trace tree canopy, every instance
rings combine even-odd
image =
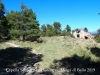
[[[41,27],[41,34],[42,36],[46,36],[47,34],[47,29],[46,25],[43,24]]]
[[[88,30],[85,26],[84,31],[88,32]]]
[[[5,8],[4,4],[0,1],[0,36],[1,40],[8,36],[9,32],[7,22],[5,15],[4,17],[5,12]]]
[[[61,23],[59,22],[54,22],[53,24],[55,32],[55,35],[60,35],[61,33]]]
[[[71,35],[71,27],[68,25],[66,25],[66,28],[65,28],[67,32],[67,35]]]
[[[100,29],[97,30],[97,31],[100,36]]]
[[[32,9],[27,8],[24,4],[23,2],[21,6],[21,11],[18,11],[14,12],[16,11],[11,11],[8,15],[7,13],[7,17],[8,23],[11,28],[10,34],[12,38],[15,38],[16,37],[22,39],[20,40],[25,40],[29,37],[30,37],[38,36],[39,30],[39,23],[36,19],[36,15],[32,10]],[[14,37],[13,36],[13,35],[17,35]]]

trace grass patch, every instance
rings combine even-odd
[[[93,45],[89,40],[78,39],[75,39],[71,37],[66,37],[64,38],[63,36],[59,37],[57,36],[53,36],[55,37],[41,37],[40,42],[42,38],[42,41],[46,41],[45,42],[39,43],[35,42],[31,42],[27,41],[25,42],[16,40],[12,40],[8,41],[16,44],[21,45],[21,47],[29,47],[33,49],[31,50],[36,50],[37,52],[44,55],[45,56],[41,59],[44,61],[39,62],[40,66],[40,68],[45,69],[45,68],[49,68],[51,64],[52,64],[55,59],[59,60],[65,57],[71,57],[76,54],[77,55],[81,57],[83,56],[87,58],[88,57],[89,57],[92,59],[90,60],[97,61],[99,60],[99,58],[92,54],[88,48],[87,50],[87,45],[89,49],[90,48],[94,46]],[[9,46],[3,47],[4,44],[2,42],[1,46],[3,46],[0,48],[5,48]],[[92,42],[95,43],[95,41]],[[99,43],[98,46],[100,46]]]

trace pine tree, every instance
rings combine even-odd
[[[27,8],[24,4],[23,2],[21,6],[21,11],[13,12],[15,11],[10,12],[7,16],[9,17],[7,18],[10,26],[11,26],[11,33],[10,34],[13,38],[13,35],[16,36],[16,37],[21,39],[22,40],[26,40],[28,38],[32,38],[30,39],[35,38],[37,37],[35,36],[39,36],[39,24],[37,20],[36,19],[36,15],[32,10],[32,9]],[[17,33],[17,37],[16,35]]]
[[[88,30],[85,26],[84,31],[88,32]]]
[[[7,38],[8,34],[8,27],[6,17],[4,16],[5,12],[5,8],[3,3],[0,1],[0,38],[2,39]]]
[[[100,36],[100,29],[97,30],[97,31]]]
[[[48,24],[47,25],[47,35],[50,37],[55,35],[55,31],[52,25]]]
[[[75,31],[79,32],[81,30],[78,28],[76,28]]]
[[[65,29],[63,30],[62,30],[61,34],[62,36],[66,36],[67,33]]]
[[[65,29],[66,29],[68,37],[70,34],[71,36],[71,28],[68,24]]]
[[[46,36],[47,34],[47,27],[43,24],[41,27],[41,34],[42,36]]]
[[[53,24],[55,32],[55,35],[60,35],[61,33],[61,26],[60,22],[54,22]]]

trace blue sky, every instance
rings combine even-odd
[[[54,21],[59,22],[61,23],[62,27],[63,30],[65,28],[67,24],[71,26],[72,30],[76,28],[81,28],[81,29],[85,27],[87,27],[90,32],[96,31],[99,27],[100,29],[100,15],[98,15],[98,12],[100,12],[100,0],[2,0],[3,4],[4,3],[6,10],[10,11],[13,10],[17,11],[21,10],[20,7],[21,3],[24,2],[24,3],[27,7],[32,9],[36,14],[37,16],[37,20],[39,20],[40,25],[45,24],[53,24]]]

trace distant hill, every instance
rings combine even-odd
[[[94,31],[89,33],[93,34],[98,34],[98,32],[96,31]]]

